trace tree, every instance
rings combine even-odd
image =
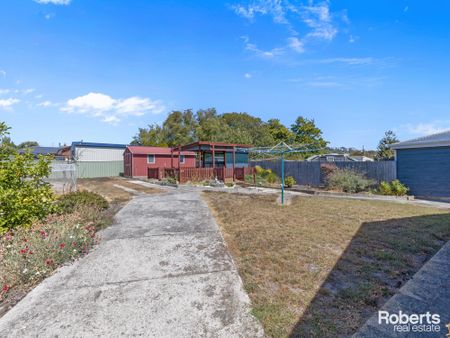
[[[197,122],[191,109],[189,109],[182,112],[180,111],[175,111],[171,112],[163,124],[163,128],[165,135],[168,146],[175,146],[185,144],[192,142],[196,139],[196,128]]]
[[[27,141],[23,142],[18,145],[17,146],[18,149],[25,149],[37,146],[39,146],[39,143],[35,141]]]
[[[139,128],[138,135],[134,136],[133,140],[130,144],[137,145],[146,146],[150,146],[167,147],[167,142],[165,133],[162,127],[156,124],[148,125],[148,129],[144,128]]]
[[[314,152],[326,147],[329,142],[325,141],[322,136],[322,131],[315,125],[315,121],[313,119],[309,119],[299,116],[291,127],[291,130],[294,134],[294,141],[299,144],[303,145],[310,149]]]
[[[45,217],[54,210],[54,197],[51,186],[45,180],[50,173],[50,157],[40,156],[36,162],[30,153],[20,154],[8,144],[2,142],[0,146],[0,234],[10,229],[20,226],[27,226],[36,220]],[[9,129],[4,122],[0,122],[0,139],[4,140],[9,133]]]
[[[267,121],[267,125],[269,132],[276,143],[283,142],[288,143],[292,143],[295,137],[291,130],[290,130],[285,126],[281,123],[279,119],[271,119]]]
[[[390,160],[394,159],[394,151],[389,147],[393,144],[399,142],[399,141],[396,135],[392,130],[389,130],[385,132],[384,136],[379,142],[377,149],[376,159],[379,160]]]

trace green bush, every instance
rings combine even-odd
[[[263,177],[266,181],[266,182],[270,184],[274,184],[278,182],[279,180],[278,176],[274,173],[271,172],[268,174],[264,177]]]
[[[58,211],[62,213],[70,213],[77,209],[81,207],[92,207],[96,209],[101,210],[107,209],[109,205],[106,199],[100,195],[96,193],[88,191],[76,191],[78,192],[73,192],[63,195],[58,199],[57,203]]]
[[[51,186],[45,180],[50,173],[50,166],[51,158],[42,156],[36,161],[31,153],[19,154],[12,148],[0,141],[0,233],[1,234],[9,230],[22,226],[29,226],[35,221],[43,218],[54,211],[54,202],[55,198]],[[8,133],[8,128],[4,123],[0,123],[0,140]]]
[[[176,178],[175,178],[171,176],[168,176],[164,178],[161,181],[161,182],[164,186],[165,184],[176,185],[177,183],[177,182]]]
[[[337,169],[330,173],[327,178],[327,182],[328,188],[345,192],[354,193],[365,191],[367,191],[371,186],[375,184],[375,181],[368,179],[361,174],[352,170],[344,169]]]
[[[385,182],[381,182],[379,188],[379,192],[384,195],[404,196],[408,193],[409,189],[409,188],[396,179],[397,180],[393,180],[391,183]]]
[[[296,183],[295,179],[291,176],[287,176],[285,179],[284,185],[288,188],[289,188],[293,187]]]

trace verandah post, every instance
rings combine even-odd
[[[237,147],[233,146],[233,182],[235,182],[235,154],[236,148]]]
[[[284,175],[285,177],[284,168],[284,153],[282,153],[281,156],[281,182],[281,204],[284,205],[284,180],[285,182]]]

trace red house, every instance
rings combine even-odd
[[[170,148],[162,147],[132,146],[129,146],[125,149],[124,156],[124,175],[127,177],[133,177],[148,178],[148,168],[159,168],[162,170],[165,168],[194,168],[196,165],[196,156],[195,152],[189,151],[174,151]]]

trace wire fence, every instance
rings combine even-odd
[[[47,180],[53,187],[56,192],[62,194],[71,192],[77,190],[77,170],[76,165],[77,164],[63,161],[53,161],[51,164],[51,173]]]

